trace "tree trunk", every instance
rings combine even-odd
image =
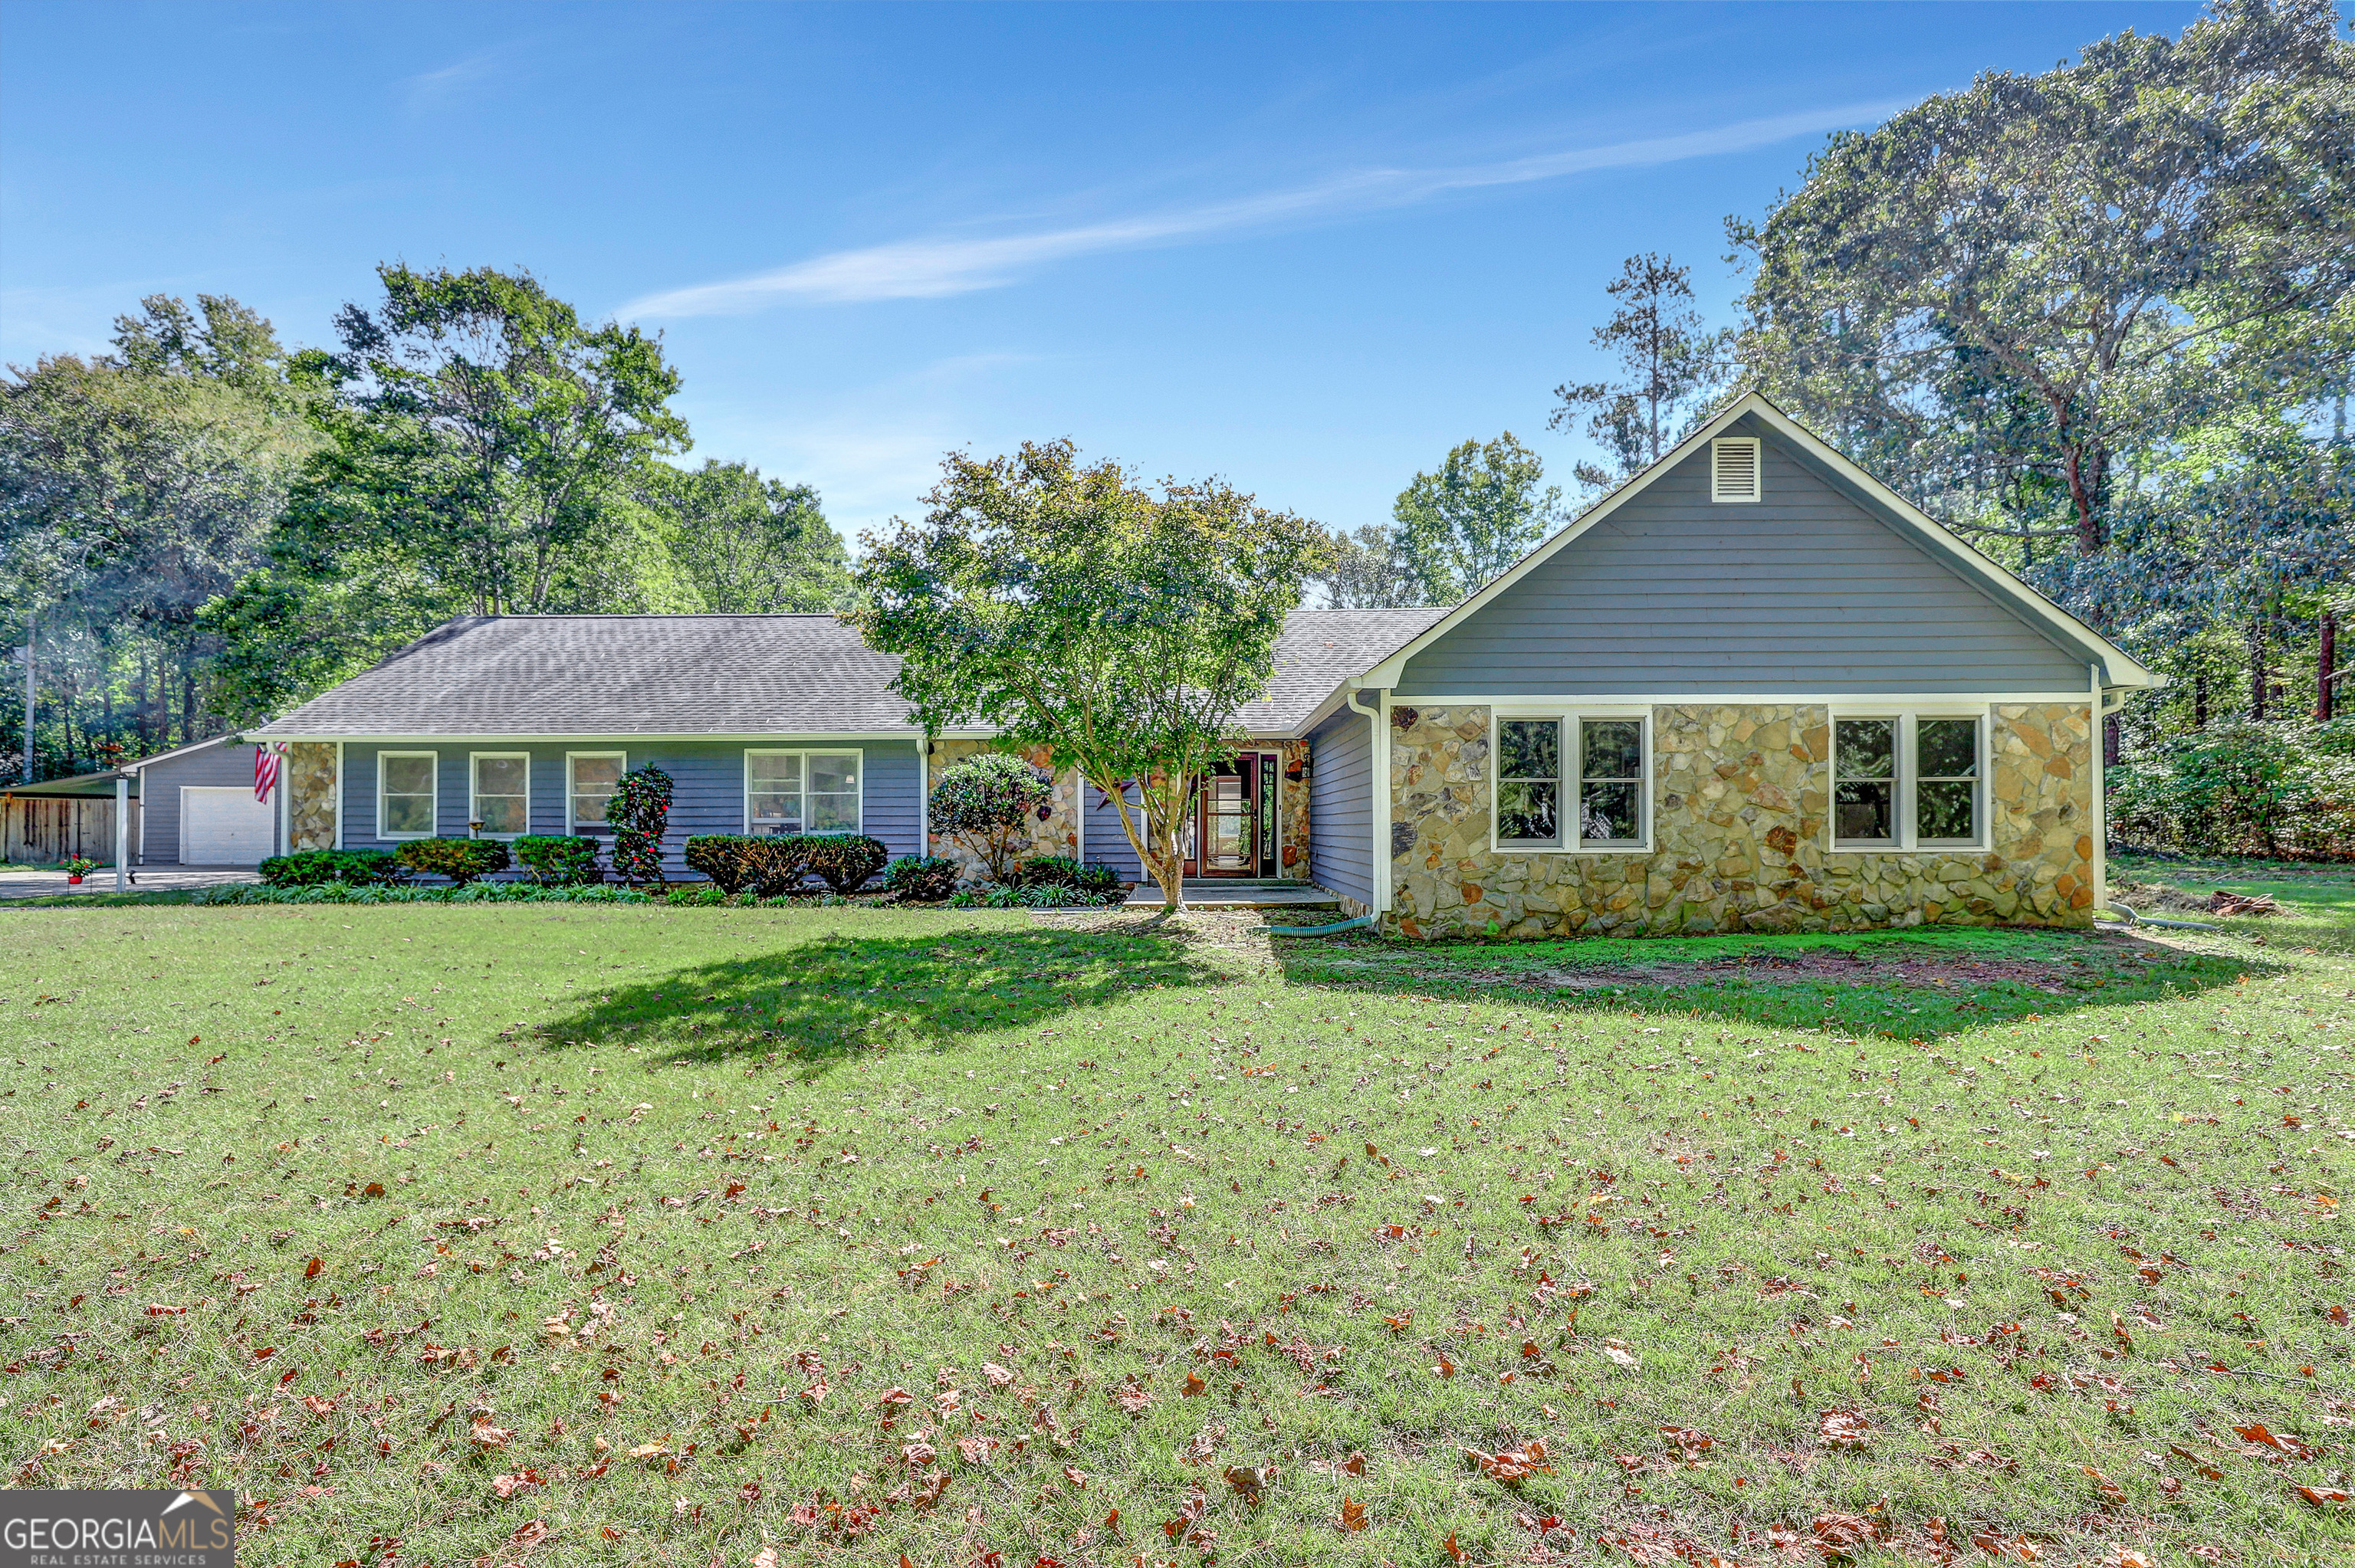
[[[2192,694],[2192,727],[2196,730],[2204,730],[2208,718],[2209,694],[2207,674],[2204,669],[2195,672]]]
[[[2249,637],[2251,717],[2262,723],[2267,719],[2267,689],[2269,682],[2266,633],[2262,617],[2252,621]]]
[[[2315,715],[2318,720],[2328,722],[2334,717],[2334,681],[2336,671],[2336,628],[2335,612],[2326,608],[2320,616],[2318,631],[2318,683]]]

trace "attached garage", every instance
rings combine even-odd
[[[192,865],[254,865],[273,853],[275,812],[272,805],[257,800],[250,787],[181,787],[181,836],[180,861]]]

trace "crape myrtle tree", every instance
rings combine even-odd
[[[1072,767],[1112,802],[1130,844],[1174,914],[1183,909],[1181,833],[1190,796],[1201,775],[1237,749],[1236,713],[1265,689],[1284,616],[1300,603],[1305,582],[1325,567],[1325,535],[1314,523],[1262,506],[1218,479],[1146,489],[1112,461],[1083,466],[1072,442],[1057,440],[989,460],[950,454],[920,523],[898,521],[890,538],[868,534],[857,584],[866,602],[848,616],[874,648],[903,658],[896,686],[927,728],[993,726],[1008,746],[1045,747],[1054,768]]]

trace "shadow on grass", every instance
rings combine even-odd
[[[1500,990],[1544,1004],[1651,1016],[1681,1014],[1769,1029],[1829,1029],[1844,1034],[1930,1041],[2031,1018],[2047,1019],[2088,1008],[2161,1001],[2224,986],[2271,967],[2259,960],[2194,953],[2134,937],[2015,929],[1952,928],[1870,934],[1411,944],[1362,939],[1317,947],[1278,945],[1277,957],[1288,978],[1304,983],[1497,1000]]]
[[[1026,930],[960,930],[934,937],[857,938],[837,934],[741,959],[694,965],[585,999],[538,1032],[553,1046],[618,1043],[668,1046],[677,1059],[706,1060],[773,1052],[819,1068],[865,1052],[889,1048],[943,1049],[975,1033],[1042,1026],[1067,1014],[1114,1005],[1140,991],[1199,984],[1214,972],[1169,938],[1153,935]]]

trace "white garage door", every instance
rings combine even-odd
[[[182,821],[180,863],[199,865],[254,865],[272,853],[274,817],[273,806],[257,800],[250,788],[181,788]]]

